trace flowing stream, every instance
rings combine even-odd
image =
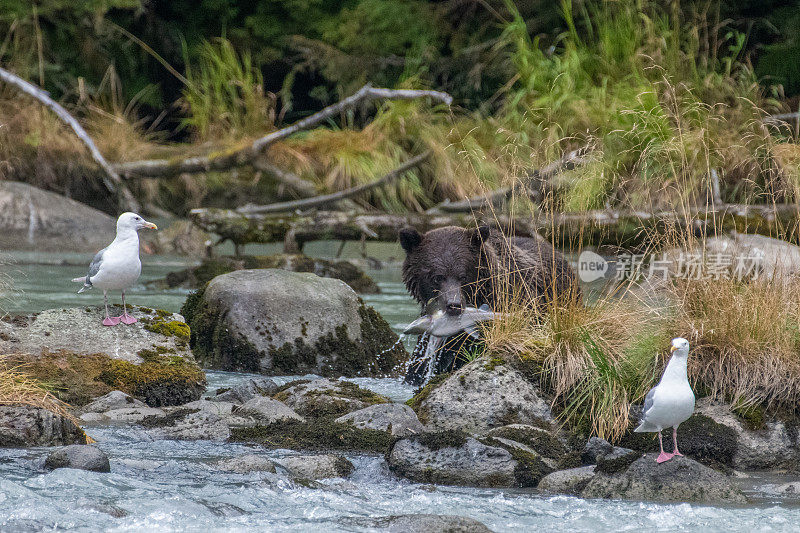
[[[496,531],[749,531],[799,531],[800,506],[763,496],[758,487],[789,480],[755,475],[743,483],[753,502],[746,506],[712,506],[588,500],[564,496],[543,496],[532,490],[464,488],[416,484],[393,476],[380,456],[346,454],[357,468],[348,480],[337,479],[298,484],[282,474],[259,473],[239,474],[217,471],[211,466],[216,460],[252,452],[274,458],[294,452],[226,443],[154,440],[134,425],[89,427],[90,434],[110,457],[112,473],[105,474],[66,469],[45,472],[42,468],[47,448],[0,449],[0,531],[78,530],[139,531],[168,530],[261,531],[370,531],[369,518],[401,514],[457,514],[477,519]],[[51,307],[101,304],[103,295],[98,291],[75,295],[79,286],[68,281],[84,272],[89,258],[80,254],[19,254],[6,254],[4,274],[13,280],[14,292],[5,295],[0,307],[12,312],[32,312]],[[382,293],[365,297],[398,331],[419,313],[400,281],[398,264],[389,268],[367,271],[381,286]],[[129,294],[130,303],[178,311],[187,291],[148,290],[142,284]],[[401,403],[414,393],[397,379],[359,378],[351,380]],[[185,259],[145,256],[142,283],[187,265]],[[208,392],[253,377],[245,374],[208,371]],[[308,250],[310,254],[330,257],[335,251],[335,243],[314,243]],[[382,260],[399,256],[400,250],[387,247],[376,250]],[[272,250],[266,247],[247,253],[266,253]],[[286,383],[290,376],[276,379]]]

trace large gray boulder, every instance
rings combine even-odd
[[[407,354],[388,324],[372,309],[366,306],[352,289],[340,280],[319,277],[309,273],[297,273],[274,269],[236,271],[216,277],[202,290],[190,297],[182,310],[191,326],[191,345],[196,355],[207,367],[226,370],[258,372],[275,375],[315,373],[326,376],[382,375],[395,372]]]
[[[595,465],[591,465],[556,471],[549,474],[542,478],[537,488],[541,491],[546,493],[578,495],[595,475]]]
[[[373,429],[390,432],[393,436],[400,437],[422,433],[425,429],[412,409],[405,405],[393,403],[385,403],[370,406],[344,415],[336,419],[336,423],[348,423],[363,429]]]
[[[427,433],[398,440],[393,444],[387,456],[388,467],[396,474],[418,482],[452,485],[487,487],[534,487],[542,477],[552,471],[536,454],[511,448],[507,449],[498,445],[487,444],[459,432],[450,430],[436,433]]]
[[[101,472],[110,472],[110,465],[108,457],[102,450],[92,445],[70,445],[52,452],[48,455],[45,461],[45,468],[51,470],[59,468],[70,468]]]
[[[86,444],[86,436],[82,429],[65,417],[45,409],[24,405],[0,405],[0,447],[58,446],[73,444]]]
[[[118,359],[140,364],[149,356],[179,356],[189,362],[195,362],[189,347],[189,329],[181,315],[142,307],[131,306],[128,311],[139,320],[135,324],[106,327],[101,325],[105,312],[102,306],[46,310],[32,315],[15,317],[13,321],[0,321],[0,353],[28,353],[37,355],[44,352],[57,352],[63,350],[79,354],[90,354],[103,353],[114,359]],[[112,314],[121,314],[123,309],[119,306],[112,309]],[[96,292],[98,299],[102,303],[102,292]]]
[[[601,472],[599,466],[596,470],[596,474],[581,492],[581,497],[669,502],[734,503],[742,503],[746,500],[740,489],[731,482],[726,476],[687,457],[676,457],[660,465],[656,461],[657,454],[648,454],[633,462],[625,469],[615,472]]]
[[[24,183],[0,180],[0,250],[64,251],[94,253],[108,245],[115,236],[116,227],[114,218],[102,212],[76,201],[57,194],[45,191]]]
[[[432,430],[455,429],[471,432],[481,432],[496,427],[512,424],[522,424],[548,427],[553,418],[549,405],[541,396],[538,390],[517,370],[509,364],[498,361],[489,362],[484,358],[479,358],[464,366],[444,381],[424,389],[412,403],[421,422]]]

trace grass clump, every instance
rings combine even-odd
[[[68,419],[78,425],[78,421],[68,412],[68,404],[58,398],[46,384],[30,376],[24,363],[20,363],[15,354],[0,356],[0,405],[25,405],[48,410]]]

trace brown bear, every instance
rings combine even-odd
[[[429,231],[423,235],[413,228],[402,229],[399,235],[401,244],[407,254],[402,269],[404,283],[413,297],[424,306],[433,298],[438,298],[440,307],[450,314],[458,315],[465,306],[478,307],[484,303],[494,310],[502,309],[504,301],[509,298],[540,309],[542,304],[555,301],[580,300],[580,291],[574,271],[561,254],[541,238],[509,237],[497,230],[484,226],[471,229],[450,226]]]
[[[427,310],[430,302],[452,315],[459,315],[466,306],[479,307],[486,304],[493,310],[502,310],[506,303],[516,302],[540,310],[553,301],[580,301],[581,295],[575,274],[563,256],[541,238],[509,237],[486,226],[470,229],[450,226],[429,231],[423,235],[413,228],[404,228],[399,235],[401,244],[407,254],[402,269],[403,279],[409,292]],[[470,358],[465,355],[480,349],[480,342],[463,333],[446,339],[438,350],[431,356],[426,355],[430,336],[422,334],[413,353],[405,378],[405,382],[419,386],[433,375],[456,370]]]

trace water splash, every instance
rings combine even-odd
[[[400,335],[395,343],[388,348],[385,349],[376,354],[375,359],[379,359],[384,355],[392,351],[403,342],[405,335]]]

